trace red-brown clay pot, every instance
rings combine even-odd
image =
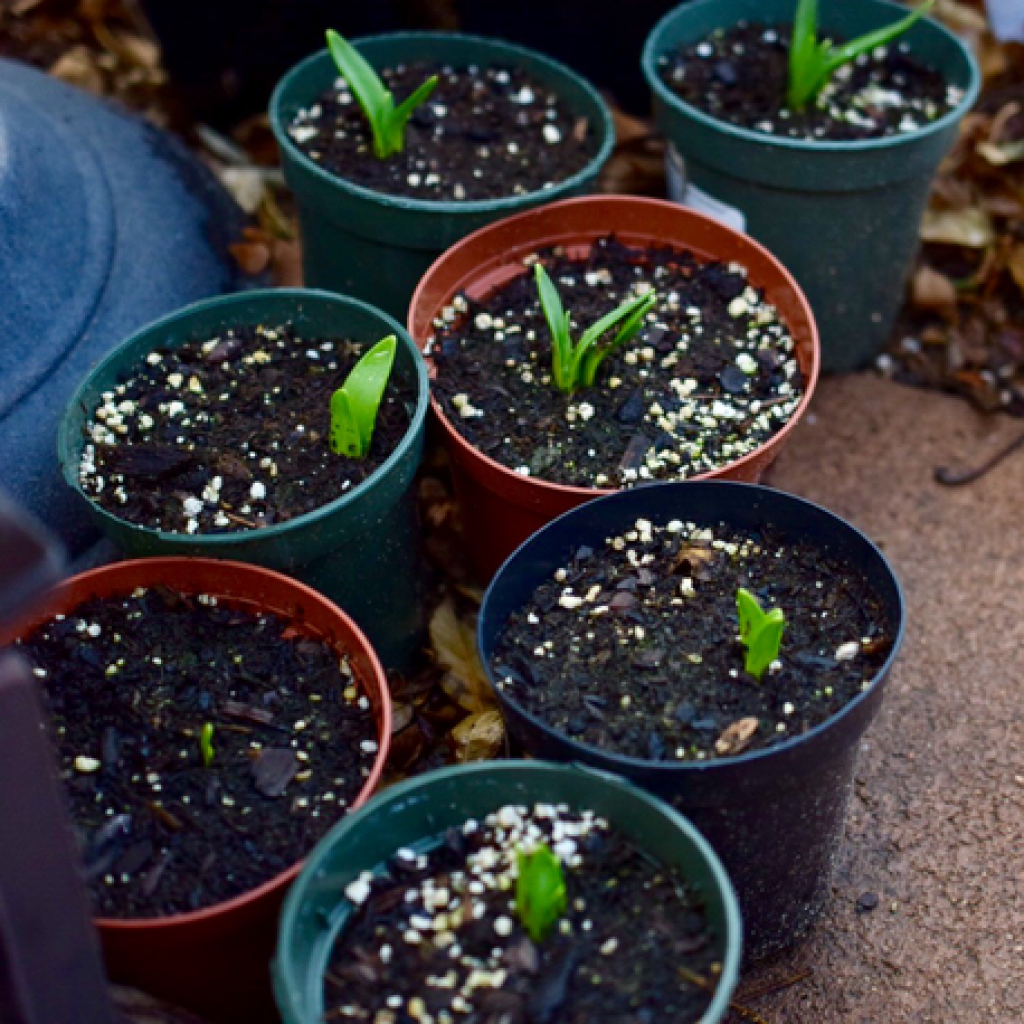
[[[479,299],[525,271],[521,259],[543,247],[562,245],[573,255],[585,256],[594,241],[613,232],[623,242],[634,246],[654,244],[688,250],[703,259],[740,263],[748,269],[750,280],[778,310],[796,342],[798,363],[807,383],[802,400],[785,426],[764,445],[733,463],[691,479],[721,479],[758,483],[811,403],[819,372],[820,344],[813,313],[799,286],[781,263],[756,241],[706,216],[667,201],[629,196],[597,196],[567,200],[503,220],[475,232],[446,251],[429,269],[413,295],[407,324],[414,341],[422,348],[433,337],[435,316],[460,292]],[[430,399],[452,467],[469,554],[484,580],[489,580],[510,553],[539,528],[570,509],[613,491],[562,485],[520,475],[475,449],[458,433],[434,398]],[[427,355],[432,379],[438,371]]]
[[[97,919],[108,975],[116,982],[137,987],[223,1024],[276,1022],[269,972],[279,908],[289,886],[302,868],[301,862],[252,891],[206,909],[164,918],[128,920]],[[385,671],[361,630],[340,608],[309,587],[279,573],[256,566],[228,561],[169,557],[126,561],[84,573],[61,583],[37,609],[23,635],[58,614],[68,614],[89,598],[130,594],[136,587],[168,586],[187,594],[212,594],[231,606],[276,614],[293,622],[297,630],[322,639],[349,656],[353,673],[372,704],[378,727],[378,751],[372,769],[350,810],[364,805],[379,783],[389,749],[392,713]],[[0,647],[13,642],[18,634],[0,628]]]

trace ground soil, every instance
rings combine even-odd
[[[710,531],[684,523],[676,533],[655,525],[649,534],[640,534],[626,522],[624,532],[603,549],[579,548],[560,572],[537,588],[530,602],[510,618],[495,647],[495,672],[504,693],[558,731],[591,746],[642,759],[676,761],[710,758],[773,746],[828,720],[871,683],[891,648],[893,627],[858,568],[824,559],[815,544],[787,543],[766,529],[749,533],[711,524]],[[739,586],[754,593],[764,609],[781,608],[786,618],[778,669],[759,680],[745,671],[736,604]]]
[[[685,101],[716,118],[746,128],[788,137],[837,141],[857,141],[911,132],[943,115],[957,100],[939,73],[914,59],[898,41],[885,48],[884,57],[873,52],[840,69],[818,96],[799,112],[787,105],[789,27],[743,23],[662,58],[661,71],[665,83]]]
[[[555,483],[586,487],[613,487],[653,479],[678,479],[719,468],[748,454],[780,430],[798,404],[804,388],[792,338],[761,291],[748,285],[743,268],[714,262],[702,263],[690,253],[664,248],[631,249],[610,236],[595,243],[586,259],[571,258],[561,249],[540,254],[573,324],[570,337],[577,342],[585,329],[648,285],[658,298],[639,335],[613,352],[600,366],[594,384],[568,396],[551,381],[551,338],[531,268],[480,301],[469,300],[462,314],[453,305],[451,322],[438,328],[430,351],[439,371],[432,387],[450,422],[476,448],[514,471]]]
[[[333,174],[375,191],[433,201],[471,201],[502,198],[536,191],[571,177],[585,166],[598,149],[598,126],[576,118],[563,100],[516,67],[475,69],[449,68],[419,62],[382,71],[383,80],[400,103],[434,73],[440,76],[435,92],[410,118],[403,151],[381,161],[372,154],[370,130],[361,107],[347,87],[328,89],[309,109],[299,112],[289,129],[294,141],[308,156]]]
[[[962,489],[941,487],[933,479],[934,467],[977,465],[1021,432],[1020,421],[982,416],[955,399],[907,389],[867,374],[823,381],[811,419],[803,422],[777,464],[771,483],[825,504],[870,533],[897,568],[909,604],[908,633],[879,718],[865,736],[832,902],[807,942],[771,966],[748,975],[738,997],[771,1024],[985,1024],[1017,1021],[1024,1001],[1024,889],[1021,885],[1019,838],[1024,832],[1024,756],[1017,735],[1020,718],[1019,653],[1024,643],[1018,596],[1024,589],[1024,538],[1019,519],[1024,500],[1024,463],[1019,452],[991,474]],[[809,972],[809,976],[770,996],[756,994]],[[728,1024],[749,1024],[749,1018],[734,1013]]]
[[[539,826],[547,843],[577,850],[582,863],[568,868],[569,854],[560,853],[568,900],[566,912],[549,935],[535,944],[516,916],[515,882],[506,890],[495,882],[516,859],[516,825],[485,824],[468,832],[453,829],[426,857],[394,858],[346,927],[327,973],[325,999],[329,1012],[353,1005],[378,1011],[397,1005],[410,1011],[410,1000],[420,1000],[434,1020],[472,979],[505,971],[502,984],[478,983],[469,1001],[475,1009],[458,1015],[469,1024],[586,1024],[592,1022],[651,1024],[664,1019],[683,1024],[697,1020],[710,1001],[706,990],[680,976],[681,968],[709,982],[722,964],[698,896],[681,878],[667,874],[633,844],[616,833],[597,828],[556,844],[552,839],[550,818],[514,815]],[[451,942],[443,938],[447,927],[430,928],[443,914],[445,923],[461,909],[474,918],[450,930]],[[455,974],[455,986],[432,984],[426,979]],[[440,905],[424,906],[435,891],[443,894]],[[560,818],[571,829],[580,819],[568,814]],[[394,1019],[423,1019],[419,1013],[406,1016],[399,1010]],[[475,879],[480,895],[467,888],[467,879]],[[386,964],[380,956],[383,946],[389,949]]]
[[[201,337],[173,349],[160,349],[131,371],[129,379],[92,416],[90,429],[106,433],[85,448],[80,479],[84,492],[113,515],[141,525],[170,532],[227,533],[273,525],[319,509],[364,481],[383,464],[407,433],[415,398],[409,386],[393,373],[380,406],[368,455],[358,460],[334,453],[329,446],[330,398],[368,347],[341,339],[311,338],[283,324],[230,328],[215,339]]]
[[[60,765],[96,914],[107,918],[148,918],[198,910],[251,890],[299,862],[357,797],[375,757],[377,730],[368,700],[355,686],[350,669],[341,670],[337,651],[322,641],[295,635],[286,622],[156,588],[122,599],[91,599],[68,616],[45,625],[23,644],[47,697]],[[214,726],[207,760],[199,735],[206,724]]]

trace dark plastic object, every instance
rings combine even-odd
[[[405,666],[419,648],[425,623],[419,588],[419,532],[413,480],[422,457],[425,418],[429,397],[426,371],[422,358],[401,325],[367,304],[340,295],[297,289],[251,292],[202,302],[147,326],[123,343],[86,378],[68,404],[59,434],[59,456],[67,484],[73,487],[105,534],[128,556],[199,555],[250,562],[294,575],[336,601],[360,624],[389,668]],[[399,339],[394,372],[416,395],[409,431],[387,461],[363,484],[316,511],[267,528],[227,534],[189,535],[163,532],[135,525],[110,514],[84,496],[77,476],[87,419],[102,395],[158,346],[176,346],[196,337],[212,337],[230,325],[290,321],[310,335],[374,342],[393,332]]]
[[[658,861],[672,868],[701,888],[718,943],[723,969],[717,991],[700,1024],[717,1024],[725,1018],[738,976],[741,948],[740,914],[729,880],[710,847],[689,822],[671,808],[620,779],[601,772],[552,764],[504,761],[441,769],[394,785],[334,828],[315,850],[287,898],[282,913],[273,971],[276,999],[284,1024],[319,1024],[323,1019],[324,972],[333,946],[348,917],[350,905],[343,896],[344,887],[364,870],[374,870],[401,847],[428,848],[449,828],[459,827],[470,818],[479,819],[507,804],[564,803],[575,809],[596,811]]]
[[[791,24],[796,0],[695,0],[668,14],[650,35],[643,54],[643,68],[654,93],[655,113],[660,128],[685,160],[687,174],[695,185],[745,214],[748,232],[765,244],[790,269],[809,297],[821,330],[824,370],[849,370],[868,364],[887,340],[902,300],[905,281],[918,246],[918,229],[936,167],[955,141],[959,122],[974,103],[980,84],[979,71],[968,49],[938,22],[924,18],[903,37],[917,59],[940,70],[950,83],[964,89],[964,98],[953,111],[919,131],[888,138],[861,142],[806,141],[778,138],[722,122],[681,101],[662,81],[657,66],[659,56],[743,20]],[[834,31],[848,38],[893,22],[906,14],[906,7],[883,0],[822,0],[820,18],[823,33]]]
[[[511,612],[522,607],[536,589],[581,545],[603,546],[606,538],[642,517],[660,525],[677,518],[709,525],[721,523],[757,529],[769,526],[776,537],[820,544],[822,553],[848,562],[866,575],[885,607],[887,633],[895,639],[892,652],[871,686],[831,720],[805,734],[765,750],[729,758],[681,764],[647,761],[605,752],[560,734],[518,705],[508,692],[496,689],[511,734],[530,755],[561,761],[577,761],[615,772],[669,800],[700,829],[718,853],[737,890],[745,923],[745,948],[750,959],[761,959],[792,944],[807,931],[826,901],[852,784],[859,739],[878,711],[886,678],[903,639],[904,606],[899,584],[884,557],[863,534],[828,511],[802,499],[756,485],[722,482],[690,482],[647,486],[594,501],[559,518],[522,545],[503,566],[486,593],[479,620],[479,646],[489,678],[495,682],[491,661],[498,637]]]
[[[518,0],[514,3],[489,0],[455,0],[461,26],[465,31],[502,39],[529,47],[562,61],[603,90],[610,91],[621,106],[637,116],[648,116],[650,106],[650,95],[642,74],[632,57],[641,51],[644,41],[656,22],[677,4],[672,0],[637,0],[597,3],[590,0]]]
[[[148,123],[24,65],[0,59],[0,407],[0,449],[3,453],[3,483],[17,500],[58,534],[74,556],[95,540],[96,532],[61,483],[53,447],[61,409],[86,371],[117,342],[144,323],[186,303],[235,287],[239,280],[226,247],[244,222],[240,211],[212,177],[180,144]]]
[[[523,67],[540,82],[559,94],[579,117],[586,117],[596,138],[595,155],[580,172],[551,188],[501,199],[467,202],[435,202],[379,193],[327,173],[299,149],[286,131],[298,110],[309,106],[338,77],[337,68],[326,50],[313,55],[293,69],[277,87],[271,100],[270,119],[281,153],[284,172],[298,202],[302,234],[306,284],[358,296],[403,320],[417,281],[438,255],[459,239],[486,224],[518,212],[592,190],[594,180],[611,153],[615,137],[609,110],[593,88],[565,67],[530,51],[479,37],[439,33],[406,33],[360,39],[355,45],[376,68],[418,59],[464,66],[472,64]]]
[[[278,79],[300,59],[323,44],[325,30],[332,26],[349,36],[394,30],[401,27],[397,9],[403,0],[376,0],[371,4],[326,0],[247,0],[243,5],[205,0],[143,0],[141,4],[159,40],[165,64],[193,114],[200,120],[229,127],[246,117],[263,111]]]
[[[268,968],[277,914],[285,892],[302,867],[298,862],[256,888],[206,909],[151,919],[97,919],[110,978],[187,1007],[221,1024],[275,1024]],[[205,559],[159,558],[122,562],[76,576],[62,583],[36,612],[26,632],[57,614],[69,615],[89,598],[130,594],[138,587],[168,586],[184,593],[213,595],[226,605],[271,612],[294,623],[295,630],[321,639],[340,653],[347,653],[355,676],[372,705],[378,731],[376,758],[351,808],[361,807],[379,783],[388,753],[391,730],[391,703],[384,670],[364,635],[338,607],[308,587],[278,573],[249,565]],[[0,627],[0,647],[17,636]]]

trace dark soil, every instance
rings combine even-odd
[[[494,669],[503,693],[559,731],[591,746],[653,761],[699,760],[764,748],[794,737],[833,717],[874,678],[893,644],[884,611],[869,585],[855,567],[826,559],[815,544],[785,542],[772,535],[770,526],[750,535],[721,524],[712,530],[688,523],[645,530],[643,519],[599,551],[581,547],[523,609],[511,616],[495,647]],[[767,671],[761,682],[745,672],[745,651],[738,638],[737,588],[752,590],[765,610],[780,607],[787,618],[777,671]]]
[[[92,412],[89,430],[93,442],[84,449],[79,480],[85,494],[123,520],[168,532],[226,533],[269,526],[317,510],[363,482],[390,456],[408,430],[415,399],[412,389],[393,372],[380,407],[369,453],[365,459],[352,459],[333,453],[328,442],[331,394],[343,383],[367,346],[344,340],[301,337],[290,324],[275,326],[238,326],[214,338],[197,338],[175,349],[156,349],[116,390],[104,393],[104,404]]]
[[[289,130],[294,141],[306,155],[335,175],[379,192],[432,201],[473,201],[503,198],[533,192],[565,180],[581,170],[598,151],[597,127],[576,116],[562,99],[517,68],[454,68],[418,62],[382,71],[382,78],[400,103],[434,73],[441,77],[432,97],[414,113],[408,125],[404,151],[382,161],[373,155],[370,131],[361,107],[346,86],[326,91],[311,108],[299,112]]]
[[[372,881],[366,898],[366,876],[346,891],[365,898],[342,933],[326,977],[325,1005],[331,1018],[345,1019],[344,1006],[365,1011],[354,1019],[381,1020],[374,1012],[392,1010],[394,1021],[441,1020],[444,1011],[469,1024],[581,1024],[593,1022],[648,1024],[662,1020],[682,1024],[698,1020],[711,999],[707,992],[681,979],[681,968],[712,982],[722,967],[699,895],[681,878],[669,874],[600,819],[587,819],[541,804],[529,815],[526,808],[505,807],[480,826],[469,822],[462,831],[452,830],[424,856],[401,850]],[[513,865],[530,824],[541,830],[536,840],[557,848],[568,890],[568,913],[544,941],[536,946],[516,917]],[[571,838],[554,844],[552,813]]]
[[[665,83],[684,100],[711,116],[745,128],[793,138],[835,141],[858,141],[912,132],[946,114],[960,101],[961,91],[948,85],[941,74],[914,59],[900,40],[887,46],[882,57],[877,50],[840,69],[803,111],[793,111],[787,104],[790,26],[741,23],[728,30],[716,32],[701,42],[661,57],[660,68]],[[834,43],[847,41],[833,36]]]
[[[117,918],[150,918],[197,910],[248,892],[301,860],[358,796],[375,758],[377,731],[368,698],[361,695],[346,661],[322,641],[300,636],[283,620],[158,588],[121,599],[87,601],[73,615],[49,622],[21,645],[44,683],[63,778],[82,849],[85,872],[98,916]],[[198,738],[205,723],[213,724],[213,761],[206,767]]]
[[[431,353],[439,370],[433,388],[451,423],[476,448],[516,472],[557,483],[588,487],[620,487],[647,480],[684,478],[725,466],[760,447],[786,423],[801,400],[804,384],[795,354],[795,343],[762,291],[749,286],[743,269],[734,264],[702,263],[690,253],[664,248],[632,249],[610,236],[595,243],[586,259],[571,258],[562,250],[545,250],[540,254],[574,320],[573,338],[640,288],[654,287],[659,299],[640,334],[601,364],[594,386],[569,397],[551,382],[551,341],[531,269],[479,302],[460,297],[438,322]]]

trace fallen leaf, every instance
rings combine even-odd
[[[505,738],[504,722],[499,710],[492,708],[477,714],[472,714],[459,723],[451,733],[456,762],[466,762],[493,759],[502,751]]]
[[[50,68],[50,74],[63,81],[95,95],[104,95],[104,78],[96,62],[95,56],[87,47],[79,45],[72,48],[58,58]]]
[[[923,219],[920,232],[921,239],[926,242],[959,245],[971,248],[985,248],[994,241],[995,233],[991,220],[986,212],[978,207],[968,207],[963,209],[937,211],[928,209]]]
[[[976,149],[992,166],[1002,166],[1019,161],[1024,160],[1024,139],[1000,143],[982,142],[977,144]]]
[[[1017,243],[1011,251],[1007,265],[1013,279],[1022,293],[1024,293],[1024,243]]]
[[[724,730],[720,737],[716,740],[715,749],[718,754],[725,756],[740,753],[748,745],[758,730],[759,722],[756,717],[746,717],[733,723]]]
[[[912,302],[919,308],[943,310],[955,308],[957,299],[956,289],[951,279],[926,264],[921,264],[914,275],[912,285]]]
[[[449,598],[440,604],[430,621],[430,636],[436,659],[446,672],[441,685],[452,700],[471,713],[480,713],[494,706],[494,697],[477,652],[473,623],[461,620],[457,615],[454,602]]]

